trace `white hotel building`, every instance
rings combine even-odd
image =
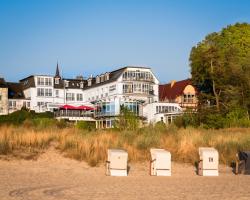
[[[25,101],[29,108],[30,109],[36,112],[54,111],[65,105],[80,106],[82,105],[95,107],[95,110],[92,118],[96,123],[98,128],[108,128],[113,126],[115,117],[120,114],[121,105],[125,106],[134,112],[138,116],[144,119],[145,123],[155,123],[158,121],[164,121],[168,123],[174,116],[179,115],[182,111],[178,104],[168,103],[160,103],[158,91],[159,85],[159,81],[153,73],[151,69],[146,67],[139,67],[127,66],[114,71],[95,76],[96,77],[90,76],[87,80],[82,77],[78,77],[75,79],[65,79],[60,76],[58,65],[57,67],[55,76],[41,75],[33,75],[19,81],[22,88],[23,95],[23,99],[17,101]],[[86,120],[86,118],[79,116],[75,119],[73,115],[71,116],[59,116],[62,118],[67,118],[70,120]]]

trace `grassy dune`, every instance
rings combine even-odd
[[[106,159],[106,153],[108,148],[121,148],[128,151],[130,161],[135,162],[149,160],[150,157],[149,152],[150,147],[161,148],[165,148],[171,152],[173,160],[179,162],[186,162],[194,164],[198,159],[198,147],[205,146],[215,147],[219,151],[221,163],[229,165],[234,161],[237,150],[250,150],[250,128],[236,128],[216,130],[192,129],[194,128],[178,129],[171,126],[167,128],[163,127],[149,127],[141,129],[137,131],[119,131],[111,130],[90,132],[73,128],[66,128],[62,129],[56,128],[36,129],[29,127],[29,128],[22,126],[18,127],[10,126],[0,126],[0,153],[1,157],[7,157],[11,156],[23,158],[33,158],[37,156],[48,148],[52,142],[56,144],[56,148],[62,152],[65,156],[80,160],[84,160],[93,166],[103,163]]]

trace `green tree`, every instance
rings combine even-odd
[[[137,115],[125,106],[121,105],[120,112],[120,114],[117,121],[116,122],[116,127],[120,129],[121,130],[137,130],[139,126],[139,119]]]
[[[205,39],[192,48],[190,55],[190,64],[193,83],[197,86],[200,91],[199,98],[200,105],[199,108],[200,113],[209,102],[210,108],[214,106],[216,113],[225,113],[240,106],[241,108],[245,109],[249,119],[250,103],[250,24],[244,23],[236,23],[235,25],[231,25],[224,28],[219,32],[210,34],[205,37]]]

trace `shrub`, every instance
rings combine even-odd
[[[199,125],[198,115],[195,113],[187,111],[183,115],[179,116],[174,120],[174,124],[179,128],[183,127],[185,128],[189,126],[196,127],[200,126]]]
[[[57,126],[56,125],[57,121],[56,119],[46,118],[36,118],[32,120],[33,124],[36,128],[41,129],[53,127]]]
[[[82,121],[78,121],[76,124],[76,128],[83,130],[86,130],[91,131],[96,129],[96,127],[95,122]]]
[[[235,108],[235,109],[231,111],[226,115],[226,119],[225,122],[227,127],[250,127],[250,120],[249,120],[247,115],[247,111],[241,108]]]
[[[224,128],[225,126],[225,119],[222,114],[217,113],[213,113],[215,114],[207,114],[205,118],[202,126],[203,128],[208,129],[212,128],[217,129]]]
[[[62,129],[67,127],[68,125],[66,120],[62,119],[61,120],[57,120],[56,123],[57,128]]]
[[[139,119],[135,114],[135,113],[131,111],[128,107],[122,105],[120,111],[121,109],[121,112],[118,120],[117,120],[115,124],[115,128],[117,128],[121,130],[137,130],[139,126]]]
[[[34,117],[37,118],[54,118],[54,114],[52,112],[46,111],[48,112],[38,113],[34,113]]]
[[[30,119],[32,118],[32,114],[26,110],[24,109],[17,111],[12,113],[8,115],[0,116],[0,123],[4,123],[17,125],[23,123],[26,119]]]
[[[166,124],[164,122],[160,121],[156,123],[154,127],[154,130],[160,132],[165,132],[166,130]],[[149,128],[148,126],[147,128]]]

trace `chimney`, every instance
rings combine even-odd
[[[77,78],[75,79],[79,80],[83,80],[84,79],[82,75],[79,75],[75,77]]]
[[[173,80],[169,83],[171,83],[171,89],[173,87],[176,82],[177,81]]]

